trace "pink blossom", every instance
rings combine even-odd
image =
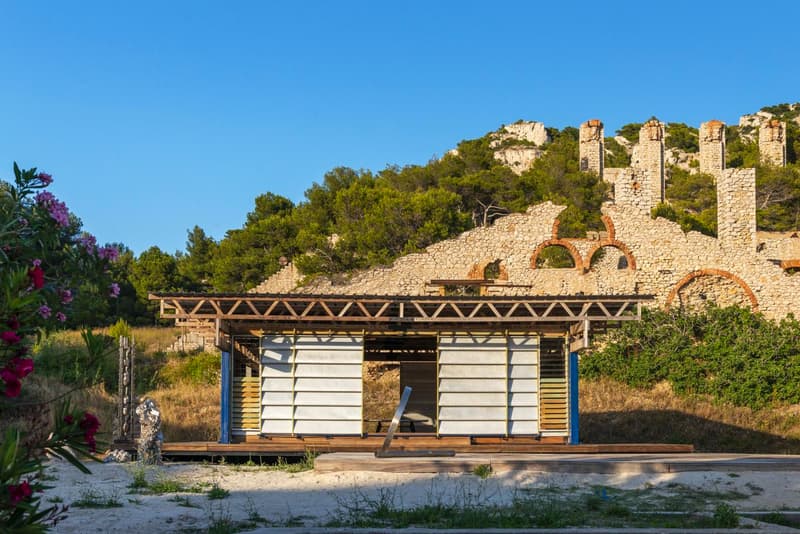
[[[60,322],[65,322],[67,318],[66,315],[59,311],[59,312],[56,313],[56,319]]]
[[[12,331],[5,331],[0,334],[0,339],[7,344],[10,345],[18,343],[22,339],[16,332]]]
[[[15,506],[20,502],[28,498],[32,495],[32,490],[27,480],[17,485],[9,485],[8,488],[10,505]]]
[[[45,187],[51,184],[53,180],[51,175],[47,173],[41,172],[34,177],[37,178],[41,185]]]
[[[60,289],[59,294],[61,301],[62,304],[68,304],[73,301],[73,297],[70,289]]]
[[[120,292],[120,287],[118,283],[115,282],[110,285],[110,292],[109,296],[113,298],[117,298],[119,296]]]
[[[6,366],[6,369],[14,373],[17,378],[22,379],[33,371],[34,363],[31,358],[25,358],[13,357]]]
[[[44,272],[40,266],[36,265],[28,270],[28,277],[30,278],[31,284],[35,289],[41,289],[44,285]]]
[[[99,248],[98,252],[98,256],[102,259],[106,259],[112,262],[116,261],[119,256],[119,251],[116,247],[110,246]]]
[[[52,219],[54,219],[59,226],[64,227],[69,226],[69,213],[68,209],[64,203],[56,199],[56,197],[47,191],[43,191],[38,193],[35,197],[37,204],[47,209]]]
[[[5,390],[4,392],[7,397],[13,398],[19,396],[21,389],[21,383],[17,375],[11,370],[4,367],[0,372],[0,377],[5,383]]]
[[[41,260],[37,258],[32,261],[32,265],[35,267],[40,267],[42,262]]]
[[[44,319],[48,319],[51,315],[52,311],[50,307],[46,305],[41,305],[37,310],[40,316]]]
[[[83,247],[89,254],[93,254],[96,249],[96,238],[92,235],[88,233],[83,233],[79,239],[80,243]]]
[[[13,316],[6,322],[7,326],[13,330],[18,330],[21,326],[19,321],[17,317]]]

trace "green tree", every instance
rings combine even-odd
[[[211,288],[211,282],[213,271],[213,259],[219,245],[214,239],[206,235],[203,229],[195,225],[192,230],[187,231],[186,253],[177,256],[177,265],[179,274],[185,281],[187,290],[200,292],[207,291]]]
[[[695,153],[699,152],[699,136],[698,129],[687,125],[684,123],[668,123],[666,126],[666,135],[665,144],[666,148],[676,148],[689,153]]]
[[[619,128],[616,132],[616,134],[625,138],[632,143],[638,143],[640,130],[643,124],[644,123],[628,123]]]
[[[162,292],[181,291],[183,287],[183,282],[178,271],[177,262],[174,256],[164,252],[158,246],[153,246],[140,254],[132,266],[130,279],[140,301],[146,302],[150,292]]]

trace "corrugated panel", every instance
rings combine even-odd
[[[506,433],[506,390],[507,386],[506,351],[506,340],[503,336],[453,335],[444,335],[439,338],[438,376],[439,380],[438,422],[440,434],[494,435]]]
[[[292,338],[288,336],[268,336],[262,338],[260,342],[261,372],[261,431],[266,433],[287,434],[292,432],[292,404],[294,353],[292,346]]]
[[[261,339],[262,388],[261,395],[261,430],[266,433],[320,434],[357,434],[361,432],[362,374],[363,339],[357,336],[341,335],[302,335],[295,338],[288,336],[268,336]]]

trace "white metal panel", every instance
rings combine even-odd
[[[294,433],[308,435],[320,434],[329,435],[359,435],[362,431],[362,421],[359,419],[350,421],[334,420],[296,420],[294,426]]]
[[[502,350],[488,349],[484,351],[478,351],[464,350],[462,346],[455,350],[449,351],[444,351],[440,354],[439,361],[440,364],[476,364],[480,365],[487,364],[492,364],[505,365],[506,357],[506,353],[505,349]]]
[[[486,378],[497,378],[504,379],[506,375],[506,370],[505,365],[480,365],[440,364],[439,378],[475,378],[479,377]]]
[[[283,363],[266,363],[262,357],[262,377],[273,377],[277,378],[291,376],[292,366],[291,364]]]
[[[509,422],[509,434],[516,435],[523,435],[538,434],[539,430],[538,421],[534,420],[518,420]]]
[[[539,356],[537,351],[517,351],[519,350],[510,352],[509,361],[509,365],[538,365]]]
[[[517,378],[508,380],[508,391],[516,393],[519,392],[519,393],[538,392],[538,383],[536,379],[524,379]]]
[[[439,425],[439,432],[443,435],[503,435],[506,430],[506,425],[505,421],[464,421],[440,420]]]
[[[292,387],[293,381],[291,377],[286,378],[266,378],[262,379],[262,391],[275,391],[292,392]]]
[[[292,420],[266,420],[262,422],[261,432],[265,433],[278,434],[292,434]]]
[[[521,379],[535,379],[538,374],[538,365],[509,365],[509,378],[514,379],[516,378]]]
[[[294,419],[299,420],[361,420],[361,413],[360,406],[296,406],[294,409]]]
[[[441,393],[439,397],[439,406],[503,406],[506,394],[502,392],[496,393]]]
[[[297,391],[294,396],[294,402],[295,406],[316,406],[337,405],[360,406],[362,401],[362,397],[361,393],[342,392],[327,392]]]
[[[291,405],[293,401],[293,395],[290,390],[282,391],[276,391],[263,391],[262,398],[262,405]]]
[[[508,396],[508,404],[510,407],[521,406],[538,406],[538,394],[534,393],[510,393]]]
[[[521,350],[527,350],[538,351],[539,347],[539,337],[536,335],[510,335],[508,338],[508,347],[510,351]]]
[[[506,343],[504,336],[458,333],[460,334],[442,334],[439,338],[439,348],[443,347],[452,350],[472,350],[483,351],[495,349],[505,351]]]
[[[362,351],[360,349],[356,350],[330,350],[325,352],[319,351],[301,350],[297,352],[295,360],[297,363],[342,364],[360,364],[363,359]]]
[[[509,420],[513,421],[518,420],[538,420],[538,406],[518,406],[509,408]]]
[[[506,392],[505,381],[493,379],[473,378],[461,379],[449,378],[445,380],[440,380],[439,389],[440,394],[448,392],[472,392],[476,391],[485,392]]]
[[[332,378],[338,377],[351,378],[362,378],[362,372],[361,364],[331,364],[303,363],[297,362],[295,373],[295,377],[309,377]]]
[[[478,406],[458,407],[440,406],[439,413],[440,420],[462,420],[479,420],[490,421],[494,420],[505,421],[506,407],[502,406]]]
[[[262,419],[268,420],[279,419],[292,420],[293,408],[291,405],[267,405],[262,408]]]
[[[351,351],[360,351],[363,344],[363,338],[360,336],[353,336],[340,334],[334,335],[298,335],[295,346],[298,351],[307,350],[326,352],[342,350]]]
[[[339,378],[335,379],[319,378],[299,378],[295,380],[295,391],[324,392],[354,392],[361,393],[362,383],[362,378],[355,379],[353,378]]]

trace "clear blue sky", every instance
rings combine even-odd
[[[52,189],[102,242],[121,241],[139,253],[154,244],[169,252],[184,249],[187,230],[197,224],[218,240],[228,229],[241,227],[256,195],[270,191],[301,201],[305,190],[331,168],[341,165],[378,170],[389,164],[423,163],[455,146],[461,139],[478,137],[516,119],[537,120],[558,128],[598,117],[605,122],[607,135],[625,123],[657,117],[696,125],[713,117],[731,123],[765,105],[800,100],[800,49],[795,30],[800,22],[800,1],[757,2],[470,2],[462,1],[344,2],[12,1],[0,0],[0,177],[10,180],[12,161],[49,171],[56,178]]]

